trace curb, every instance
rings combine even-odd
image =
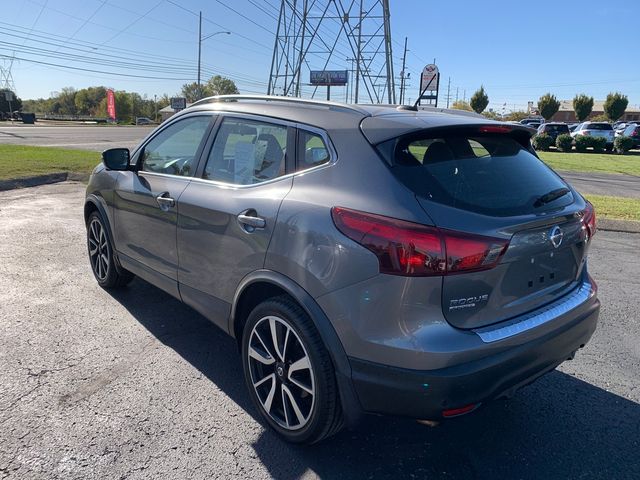
[[[629,233],[640,233],[640,222],[627,220],[620,220],[604,218],[597,218],[597,230],[616,232]]]
[[[41,175],[5,180],[0,180],[0,191],[4,191],[37,186],[62,182],[69,180],[83,182],[88,180],[90,174],[81,174],[65,172],[59,172],[61,173],[56,173]]]

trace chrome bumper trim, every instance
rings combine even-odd
[[[502,322],[497,325],[472,330],[478,334],[483,342],[489,343],[504,339],[524,332],[548,322],[576,308],[590,298],[592,294],[592,288],[591,284],[587,282],[583,282],[576,290],[562,298],[534,312],[529,313],[506,322]]]

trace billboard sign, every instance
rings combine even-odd
[[[321,71],[310,71],[310,82],[312,85],[323,86],[345,86],[348,82],[348,70],[325,70]]]
[[[178,111],[186,108],[186,98],[184,97],[174,97],[170,99],[171,104],[171,108],[175,111]]]
[[[435,90],[436,85],[438,78],[439,72],[438,67],[434,64],[429,64],[424,67],[422,72],[421,83],[421,89],[425,88],[431,83],[429,87],[430,90]]]
[[[115,98],[114,91],[110,89],[108,90],[107,91],[107,114],[110,119],[115,120],[116,118],[116,113]]]
[[[420,96],[418,102],[421,105],[423,100],[428,101],[427,105],[433,106],[437,106],[438,101],[439,79],[440,76],[438,68],[435,64],[429,64],[424,67],[421,75],[420,84]]]

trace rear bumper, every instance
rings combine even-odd
[[[590,300],[563,319],[561,326],[535,339],[491,355],[462,364],[434,370],[417,370],[392,367],[350,357],[353,385],[362,407],[365,412],[405,416],[424,419],[442,419],[442,411],[479,403],[503,396],[509,396],[519,388],[529,383],[573,356],[576,351],[587,343],[595,330],[599,313],[600,303],[594,295]]]

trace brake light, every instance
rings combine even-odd
[[[446,230],[388,217],[334,206],[332,210],[332,218],[339,231],[372,252],[378,257],[380,272],[393,275],[412,276],[426,276],[443,275],[490,269],[496,265],[508,246],[507,240]]]
[[[588,235],[587,240],[593,237],[596,232],[597,224],[596,212],[593,206],[590,202],[586,201],[587,207],[585,208],[582,220],[583,224],[586,229]]]
[[[631,135],[632,137],[636,137],[639,136],[638,130],[634,130],[632,134]]]
[[[479,128],[479,133],[508,133],[512,131],[512,127],[507,126],[503,125],[486,125],[488,126],[483,126]]]
[[[463,407],[456,408],[444,410],[442,412],[442,417],[449,418],[454,417],[466,414],[471,412],[477,408],[481,404],[471,404]]]
[[[581,134],[587,136],[591,135],[592,134],[588,131],[585,130],[581,132]]]

